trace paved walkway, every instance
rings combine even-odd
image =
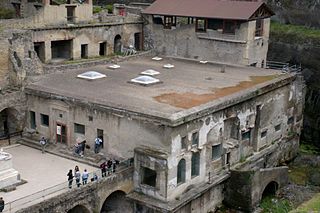
[[[67,181],[67,173],[70,169],[74,170],[75,165],[79,166],[81,174],[85,168],[90,172],[93,172],[99,169],[92,166],[68,159],[64,158],[48,153],[42,154],[40,150],[32,148],[22,145],[14,145],[4,149],[5,152],[12,154],[13,158],[13,168],[17,170],[21,174],[21,178],[27,181],[27,183],[22,185],[18,186],[16,190],[11,192],[3,193],[5,192],[0,192],[0,196],[4,198],[5,202],[7,203],[25,196],[31,195],[31,194]]]

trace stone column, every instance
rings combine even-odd
[[[44,62],[47,63],[51,61],[52,59],[52,54],[51,45],[51,41],[45,41],[44,50]]]

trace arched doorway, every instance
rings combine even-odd
[[[19,113],[16,109],[12,108],[4,108],[0,113],[0,138],[2,138],[7,137],[10,133],[14,133],[20,130],[21,130],[19,119],[20,114]]]
[[[122,46],[121,37],[119,34],[115,36],[114,41],[114,53],[117,54],[121,53]]]
[[[278,183],[274,181],[273,181],[269,183],[265,188],[262,194],[262,198],[261,196],[262,199],[269,196],[274,196],[276,193],[278,189]]]
[[[126,193],[122,191],[115,191],[108,196],[104,202],[101,211],[101,213],[122,213],[126,212],[127,213],[131,213],[133,212],[133,208],[132,204],[126,197]]]
[[[67,212],[68,213],[90,213],[90,212],[85,206],[81,205],[78,205],[74,207]]]

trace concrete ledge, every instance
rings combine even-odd
[[[247,42],[248,41],[240,40],[236,40],[230,39],[220,38],[214,37],[202,36],[198,35],[199,40],[200,39],[203,39],[217,41],[225,42],[229,43],[233,43],[246,44]]]

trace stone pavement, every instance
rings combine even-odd
[[[4,151],[12,154],[13,158],[13,166],[21,175],[21,179],[27,180],[27,183],[19,186],[18,185],[16,190],[9,192],[0,192],[0,196],[2,196],[6,203],[16,200],[22,197],[28,196],[34,193],[56,185],[64,183],[67,184],[67,173],[70,169],[74,170],[75,165],[79,165],[81,174],[85,168],[89,172],[93,172],[99,170],[98,168],[82,163],[69,159],[64,158],[53,154],[48,153],[42,154],[40,150],[32,148],[27,146],[17,144],[4,148]]]

